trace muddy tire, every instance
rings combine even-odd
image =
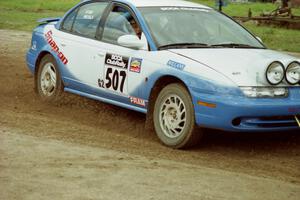
[[[57,64],[55,60],[50,54],[44,56],[39,64],[39,65],[35,82],[36,91],[41,100],[45,102],[54,102],[58,100],[61,95],[63,91],[63,84],[62,82],[60,73],[58,69]]]
[[[162,143],[167,146],[172,148],[179,149],[191,147],[197,144],[199,140],[203,135],[201,131],[196,127],[195,122],[195,116],[194,109],[191,97],[188,91],[183,85],[175,83],[167,86],[161,91],[156,100],[154,108],[153,118],[155,130],[157,135]]]

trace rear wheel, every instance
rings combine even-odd
[[[47,55],[42,58],[42,59],[39,65],[39,66],[36,79],[36,86],[37,92],[39,96],[42,100],[47,102],[56,101],[61,94],[63,90],[63,85],[62,83],[60,74],[55,60],[51,55]]]
[[[175,148],[185,148],[190,147],[196,144],[202,136],[202,132],[196,128],[195,123],[195,117],[194,110],[191,97],[185,87],[180,84],[175,83],[167,86],[161,91],[157,98],[155,103],[153,116],[154,120],[154,125],[157,135],[163,144],[170,147]]]

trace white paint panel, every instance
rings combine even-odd
[[[81,82],[90,85],[94,87],[98,87],[98,79],[101,73],[102,73],[101,69],[104,64],[105,52],[101,49],[100,42],[95,40],[82,37],[63,32],[60,31],[53,28],[53,35],[56,41],[60,46],[65,55],[68,59],[69,62],[66,66],[73,76]]]

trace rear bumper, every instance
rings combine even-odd
[[[29,69],[32,74],[34,74],[35,70],[36,54],[32,53],[31,50],[29,50],[26,55],[26,62]]]
[[[261,99],[256,99],[248,98],[242,95],[233,96],[229,95],[206,95],[194,93],[192,94],[195,107],[196,122],[198,126],[231,131],[249,132],[293,130],[300,129],[295,118],[296,115],[300,120],[300,88],[289,88],[289,95],[287,98],[277,99],[267,98]],[[198,100],[217,105],[214,108],[202,106],[197,104]]]

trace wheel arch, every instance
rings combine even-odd
[[[49,55],[53,56],[52,55],[49,51],[44,50],[46,51],[41,51],[38,56],[35,63],[35,71],[34,72],[36,77],[37,72],[39,68],[39,65],[43,57],[49,54]]]
[[[149,98],[148,110],[147,114],[147,118],[149,118],[149,116],[152,120],[152,114],[154,109],[155,101],[157,98],[162,89],[166,86],[173,83],[178,83],[184,86],[190,95],[191,95],[189,89],[184,81],[177,77],[173,75],[164,75],[162,76],[156,80],[151,90]]]
[[[53,56],[51,57],[56,58],[51,54],[52,53],[46,50],[43,51],[41,51],[38,56],[35,63],[34,78],[35,85],[34,88],[35,92],[39,92],[37,90],[37,84],[36,86],[37,81],[38,73],[40,65],[40,63],[45,56],[48,55]]]

